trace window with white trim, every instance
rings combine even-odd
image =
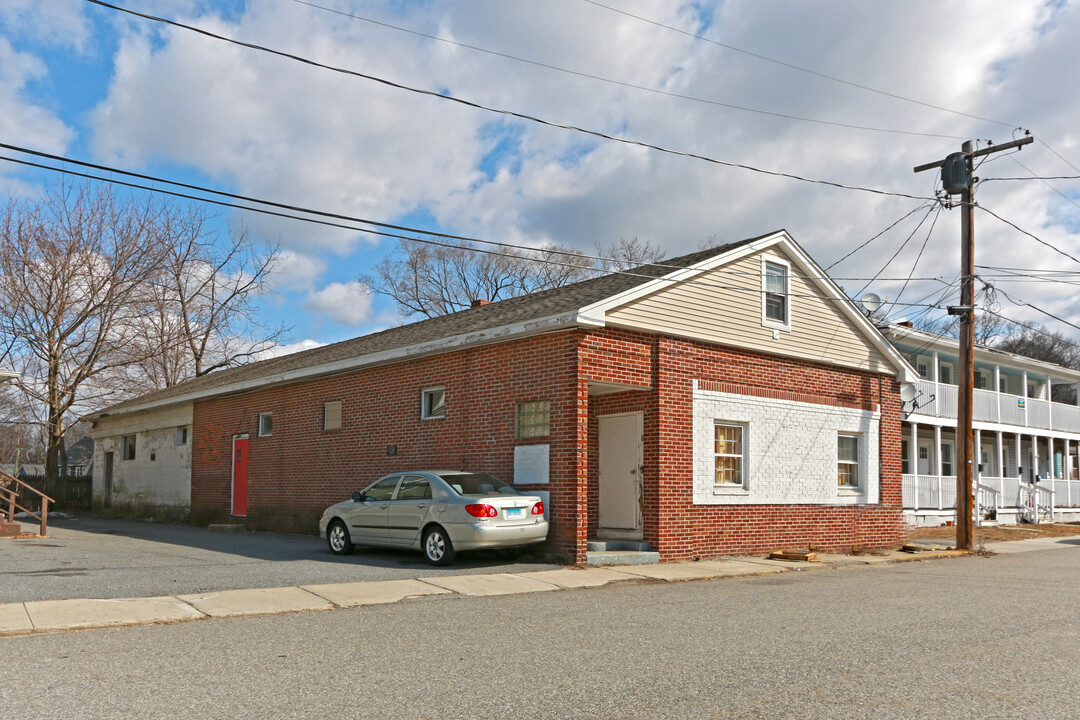
[[[790,324],[789,270],[787,265],[775,262],[765,261],[763,275],[763,322],[770,327],[787,328]]]
[[[942,476],[950,476],[954,475],[952,458],[953,454],[953,448],[951,444],[942,443],[941,448],[941,460]]]
[[[928,363],[920,360],[917,364],[917,370],[921,378],[925,379],[929,379],[929,372]]]
[[[258,437],[265,437],[272,436],[273,428],[273,419],[271,411],[258,414]]]
[[[859,441],[859,435],[842,433],[838,437],[838,451],[837,458],[838,484],[840,488],[854,489],[860,486]]]
[[[746,478],[746,436],[747,426],[743,424],[717,421],[714,426],[714,446],[715,470],[714,481],[716,485],[744,487]]]
[[[902,463],[902,474],[910,474],[909,441],[903,438],[902,443],[901,457]]]
[[[429,419],[444,418],[446,413],[445,402],[445,389],[440,387],[435,388],[427,388],[422,390],[422,396],[421,419]]]
[[[939,373],[938,382],[942,384],[952,384],[952,379],[951,377],[952,365],[944,363],[939,363]]]
[[[176,428],[175,439],[175,445],[180,446],[188,444],[188,426],[180,426]]]

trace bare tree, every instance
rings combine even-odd
[[[41,452],[41,429],[34,414],[28,404],[25,396],[16,386],[5,384],[0,386],[0,463],[8,464],[17,463],[34,463]]]
[[[476,300],[494,301],[562,286],[594,275],[590,261],[579,252],[564,248],[546,247],[531,251],[499,250],[499,254],[477,252],[473,245],[465,243],[449,247],[437,246],[413,240],[402,240],[395,251],[387,256],[375,266],[372,273],[361,275],[360,280],[368,291],[385,296],[394,301],[402,315],[436,317],[468,308]]]
[[[162,209],[151,200],[118,199],[109,190],[62,182],[48,187],[40,201],[11,201],[0,218],[0,335],[9,354],[4,360],[22,375],[18,384],[35,407],[41,409],[45,435],[47,476],[57,478],[66,427],[79,410],[121,397],[127,389],[114,383],[116,373],[130,364],[148,299],[147,288],[162,266],[160,249],[151,231]]]
[[[629,240],[621,237],[606,244],[598,242],[595,246],[597,256],[601,259],[597,261],[599,267],[606,272],[622,271],[629,270],[640,265],[659,262],[665,258],[665,254],[662,248],[647,241],[642,241],[635,236]]]
[[[159,389],[226,367],[238,365],[258,354],[277,345],[288,329],[284,326],[271,327],[262,323],[257,316],[256,300],[268,290],[268,284],[280,261],[280,253],[276,247],[258,247],[248,236],[244,228],[230,229],[227,238],[222,238],[213,226],[213,219],[203,207],[189,205],[167,205],[153,231],[164,255],[161,272],[150,289],[151,297],[139,341],[144,350],[135,380],[146,389]]]

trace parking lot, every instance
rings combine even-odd
[[[0,539],[0,603],[71,598],[142,597],[232,589],[276,587],[310,584],[402,579],[490,572],[518,572],[556,568],[561,566],[536,561],[503,562],[490,553],[463,553],[451,567],[435,568],[425,563],[419,552],[360,548],[352,556],[332,556],[323,539],[313,536],[260,532],[213,532],[201,527],[80,516],[50,519],[48,538]],[[24,522],[24,531],[35,532],[38,526]]]

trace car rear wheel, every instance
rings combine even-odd
[[[453,560],[456,553],[449,538],[444,529],[438,526],[433,526],[426,531],[423,538],[422,548],[426,561],[433,565],[442,566],[450,564]]]
[[[327,539],[329,548],[331,552],[337,555],[346,555],[351,554],[354,548],[347,528],[343,522],[336,520],[330,524],[327,530]]]

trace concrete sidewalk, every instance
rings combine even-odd
[[[514,573],[484,573],[397,580],[322,584],[272,588],[261,588],[139,598],[43,600],[0,604],[0,636],[119,626],[171,623],[221,617],[232,617],[345,608],[400,602],[410,598],[433,597],[490,596],[598,587],[619,582],[672,582],[880,564],[965,555],[958,551],[936,550],[911,554],[897,551],[871,555],[852,556],[819,554],[816,563],[777,561],[754,557],[637,566],[577,567]],[[1000,552],[1017,552],[1022,545],[1032,550],[1067,546],[1051,541],[1043,540],[993,544],[1010,546]]]

